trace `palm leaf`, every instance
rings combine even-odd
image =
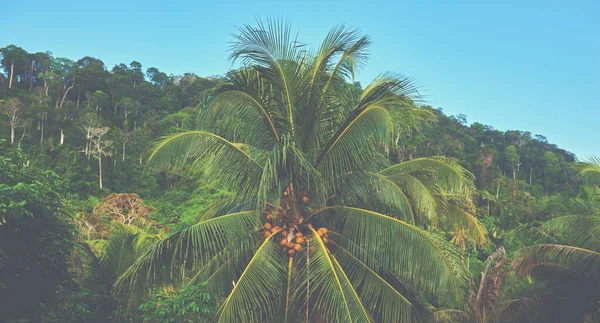
[[[185,277],[212,260],[222,250],[236,244],[241,248],[251,248],[258,235],[253,231],[262,225],[258,220],[258,214],[254,211],[244,211],[210,219],[191,226],[174,234],[168,238],[157,243],[149,249],[142,255],[120,276],[115,285],[117,293],[127,295],[133,293],[150,285],[161,283],[183,282]]]
[[[197,167],[206,173],[219,178],[222,183],[238,191],[242,198],[256,194],[256,188],[255,184],[260,178],[263,168],[251,156],[236,145],[223,138],[209,132],[201,131],[189,131],[175,134],[164,138],[153,147],[148,159],[148,168],[152,171],[161,171],[167,168],[180,169],[187,166]]]
[[[272,239],[276,236],[276,233],[267,238],[258,249],[250,261],[233,288],[233,289],[217,313],[216,321],[221,322],[257,322],[272,321],[277,314],[274,309],[280,308],[284,296],[285,284],[287,273],[287,269],[285,265],[286,256],[277,243],[273,243]]]
[[[372,211],[357,208],[342,206],[334,206],[319,210],[322,218],[332,221],[332,228],[361,248],[360,251],[348,245],[348,250],[352,252],[357,258],[361,259],[361,250],[367,253],[370,258],[375,260],[363,259],[366,264],[375,269],[380,264],[390,269],[391,273],[400,279],[432,294],[436,294],[444,301],[452,305],[459,304],[464,297],[469,272],[464,268],[459,252],[445,241],[411,224],[393,217]]]
[[[381,276],[368,266],[339,245],[333,243],[338,251],[334,253],[335,257],[359,295],[361,300],[371,313],[377,313],[374,316],[375,321],[382,322],[411,322],[411,309],[412,305],[410,301],[390,284]]]

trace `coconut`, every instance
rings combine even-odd
[[[266,223],[265,222],[264,227],[266,230],[270,230],[272,228],[272,224],[268,223]]]
[[[271,233],[267,231],[265,232],[264,233],[264,237],[267,238],[271,235]]]
[[[302,198],[302,202],[305,204],[308,204],[309,202],[309,198],[307,196],[303,196]]]
[[[296,238],[301,237],[303,237],[304,236],[302,232],[297,232],[295,235]]]
[[[298,237],[295,239],[296,243],[297,243],[301,244],[305,242],[305,239],[302,237]]]
[[[279,225],[275,226],[271,229],[272,234],[273,233],[274,233],[281,230],[282,229],[281,226],[277,226]]]
[[[281,241],[280,239],[280,244],[283,246],[287,246],[288,242],[287,239],[282,239]]]
[[[328,243],[329,240],[326,236],[324,239],[323,237],[323,242],[326,243]]]
[[[323,234],[326,235],[327,235],[328,231],[328,229],[323,227],[318,230],[322,230]]]
[[[289,249],[293,249],[295,245],[295,243],[291,242],[290,241],[287,245],[288,250]]]
[[[287,236],[289,232],[286,230],[284,230],[280,233],[282,233],[282,236],[287,237]]]
[[[295,251],[299,251],[302,250],[302,246],[299,244],[295,244],[294,249]]]
[[[272,214],[268,214],[266,217],[267,221],[271,222],[273,220],[273,216]]]
[[[290,257],[294,256],[295,252],[295,250],[293,249],[289,250],[288,249],[288,253]]]

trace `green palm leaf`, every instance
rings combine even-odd
[[[378,263],[390,269],[393,274],[404,281],[410,282],[429,293],[439,295],[443,300],[453,304],[459,304],[464,297],[467,284],[468,273],[462,265],[459,252],[445,241],[411,224],[390,216],[367,210],[342,206],[334,206],[321,210],[322,217],[334,221],[332,227],[337,232],[353,242],[362,249],[358,250],[349,246],[348,250],[361,260],[361,251],[365,252],[375,261],[370,263],[368,259],[363,259],[368,265],[377,268]]]
[[[167,281],[174,282],[182,282],[186,275],[186,270],[201,267],[207,263],[222,250],[235,244],[242,248],[250,248],[257,237],[254,231],[260,224],[257,213],[253,211],[242,212],[229,214],[204,221],[178,232],[168,238],[157,243],[140,256],[134,264],[125,271],[117,281],[115,286],[118,292],[123,293],[134,291],[148,284],[158,283]]]
[[[238,146],[219,136],[209,132],[201,131],[191,131],[176,134],[166,137],[157,143],[153,148],[148,159],[148,168],[152,171],[159,171],[169,168],[181,168],[188,166],[196,167],[208,174],[221,178],[223,184],[237,190],[242,197],[255,194],[256,190],[255,184],[261,176],[262,168],[260,164]]]
[[[410,301],[390,284],[382,277],[367,265],[354,256],[347,250],[338,245],[334,246],[339,250],[335,253],[335,257],[339,262],[340,266],[346,273],[350,281],[355,288],[361,300],[370,311],[372,313],[377,313],[376,321],[381,322],[411,322],[411,309],[412,305]]]
[[[263,242],[254,255],[236,283],[228,297],[219,310],[216,320],[220,322],[260,322],[273,320],[277,314],[273,309],[281,308],[281,303],[284,294],[287,271],[285,264],[286,257],[277,243],[273,243],[272,238],[276,236],[273,234]]]

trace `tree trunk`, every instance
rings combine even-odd
[[[29,80],[29,90],[30,92],[32,88],[33,76],[34,70],[34,66],[35,60],[32,60],[31,63],[31,70]]]
[[[14,63],[11,63],[10,68],[9,86],[9,89],[12,88],[12,83],[14,71]]]
[[[43,141],[44,137],[44,120],[42,116],[41,125],[41,129],[40,144]]]
[[[68,88],[66,90],[62,98],[60,105],[59,104],[58,109],[61,109],[63,105],[67,95],[69,91],[73,88],[75,83],[72,84],[74,85],[72,85]]]
[[[49,86],[49,85],[46,79],[44,79],[44,88],[46,97],[48,96]],[[48,70],[47,68],[45,72],[46,76],[48,75]]]
[[[126,147],[126,143],[124,140],[123,145],[123,155],[122,159],[123,163],[125,161]]]
[[[18,147],[20,150],[21,146],[21,143],[24,138],[27,128],[28,127],[24,127],[24,130],[22,135],[18,143]]]
[[[100,151],[98,156],[99,166],[99,186],[102,190],[103,187],[102,178],[102,167]]]
[[[532,184],[532,167],[530,167],[529,182],[530,187]]]
[[[64,143],[64,130],[61,129],[60,132],[60,145],[63,145]]]
[[[496,199],[498,199],[499,193],[499,189],[500,185],[498,182],[497,186],[496,197]]]
[[[11,123],[11,145],[14,144],[15,132],[15,127],[14,123]]]

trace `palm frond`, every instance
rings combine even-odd
[[[403,189],[405,194],[411,201],[414,219],[418,223],[427,223],[435,219],[438,213],[438,209],[445,207],[445,201],[442,196],[441,191],[437,185],[433,181],[430,173],[397,173],[385,177],[390,181]]]
[[[332,243],[337,250],[334,254],[340,265],[347,275],[351,283],[355,288],[361,300],[373,315],[376,322],[412,322],[411,313],[412,303],[381,276],[364,263],[338,244]]]
[[[238,28],[239,34],[235,36],[237,41],[232,45],[231,61],[241,58],[245,64],[260,67],[264,78],[269,79],[272,86],[278,87],[279,93],[284,95],[281,99],[282,106],[285,106],[286,115],[291,134],[295,137],[295,101],[302,96],[302,86],[295,86],[301,84],[299,77],[302,65],[298,63],[303,61],[303,49],[297,45],[292,37],[290,24],[281,22],[268,18],[265,24],[259,19],[256,27],[248,25]]]
[[[399,173],[405,173],[426,172],[433,173],[433,177],[438,184],[446,191],[450,193],[463,195],[471,193],[472,188],[472,184],[474,180],[474,175],[464,168],[457,164],[447,159],[440,157],[435,157],[431,158],[419,158],[394,165],[380,172],[382,174],[388,176]]]
[[[257,194],[255,183],[259,181],[263,168],[247,153],[238,146],[221,137],[209,132],[201,131],[189,131],[175,134],[164,138],[158,142],[152,149],[147,162],[149,171],[161,171],[169,168],[182,169],[187,166],[196,167],[208,174],[220,179],[221,183],[239,192],[242,198]]]
[[[272,321],[278,314],[274,309],[280,308],[284,297],[285,283],[287,279],[286,255],[277,243],[271,241],[277,234],[273,234],[266,239],[258,249],[239,278],[229,295],[219,310],[215,319],[219,322],[257,322]]]
[[[583,248],[596,251],[600,251],[600,216],[584,215],[566,215],[549,220],[544,225],[544,229],[555,234],[560,234],[563,241],[569,244]]]
[[[409,283],[417,288],[438,296],[443,301],[457,306],[464,297],[468,279],[468,273],[461,259],[459,251],[442,239],[402,220],[369,210],[343,206],[332,206],[319,211],[321,217],[332,222],[332,229],[362,248],[359,250],[347,245],[347,249],[360,259],[361,250],[368,254],[373,261],[363,259],[367,265],[376,268],[380,264],[390,269],[391,273],[401,280]]]
[[[552,244],[543,244],[533,246],[526,250],[518,261],[515,262],[515,266],[526,273],[537,264],[544,263],[564,267],[578,272],[585,277],[600,281],[600,271],[597,270],[600,268],[600,253],[590,250],[573,246]]]
[[[244,211],[210,219],[191,226],[172,235],[167,239],[159,241],[136,260],[117,280],[115,288],[119,294],[126,296],[153,285],[164,283],[183,282],[184,278],[210,261],[222,250],[236,243],[241,248],[251,248],[254,241],[258,239],[255,229],[261,227],[257,211]]]
[[[243,69],[229,73],[228,81],[218,86],[214,91],[212,100],[204,110],[202,119],[204,129],[209,129],[227,139],[231,141],[247,143],[263,149],[269,149],[280,140],[280,132],[288,130],[280,110],[273,106],[273,93],[269,89],[269,85],[265,83],[256,70],[248,69]]]
[[[396,183],[380,174],[371,172],[352,172],[345,175],[338,181],[336,190],[338,204],[362,208],[371,210],[386,214],[392,214],[407,222],[411,223],[415,222],[414,216],[410,200],[401,187]]]
[[[335,179],[351,171],[359,169],[370,160],[374,153],[375,144],[383,142],[390,139],[393,129],[392,120],[388,111],[382,106],[373,105],[364,109],[356,110],[338,130],[321,152],[316,162],[317,167],[328,182],[335,182]]]
[[[585,183],[593,184],[600,187],[600,158],[596,157],[592,157],[580,167],[578,175]]]
[[[348,278],[346,274],[329,251],[322,239],[313,228],[312,230],[313,241],[312,246],[308,251],[310,259],[309,268],[305,279],[310,279],[310,285],[317,286],[309,291],[310,299],[314,300],[311,304],[312,311],[311,312],[313,319],[325,322],[372,322],[372,319]],[[302,282],[299,286],[306,286]]]

